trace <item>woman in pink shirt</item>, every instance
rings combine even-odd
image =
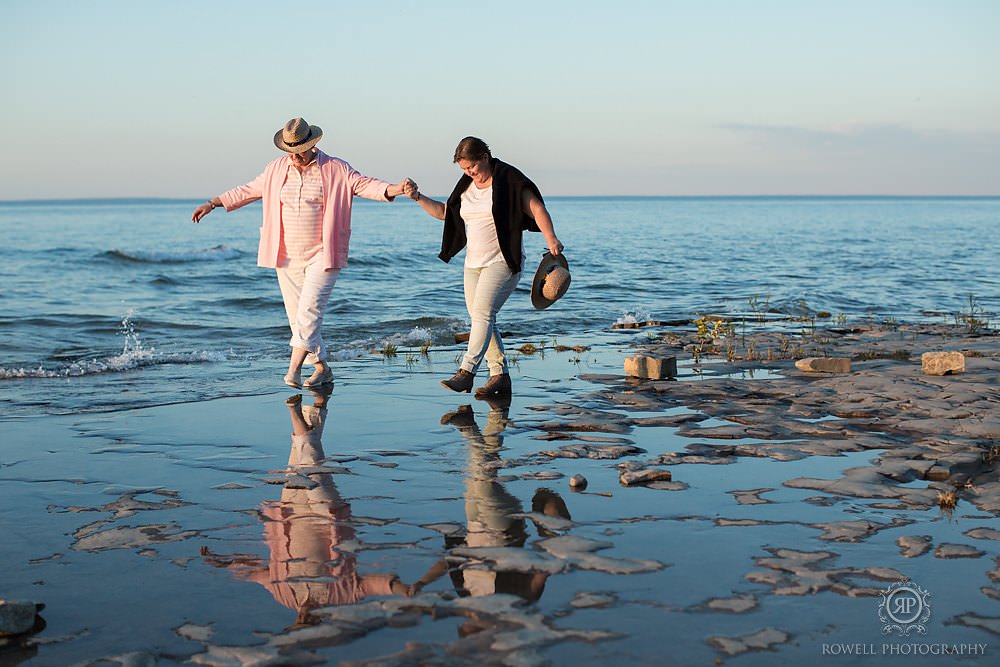
[[[258,253],[258,265],[276,270],[292,335],[289,343],[292,349],[284,383],[294,388],[311,388],[333,383],[333,379],[321,333],[324,313],[339,272],[347,264],[351,226],[351,209],[354,196],[381,201],[391,201],[400,194],[415,195],[417,186],[408,178],[394,185],[361,174],[341,159],[329,156],[314,147],[324,134],[318,126],[310,125],[301,117],[289,121],[274,136],[274,145],[287,154],[269,163],[257,178],[209,200],[194,210],[191,220],[196,223],[217,207],[231,211],[258,200],[263,200],[263,222]],[[301,378],[302,365],[307,361],[316,367],[311,376],[303,382]]]

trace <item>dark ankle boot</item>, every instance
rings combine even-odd
[[[499,375],[492,375],[486,383],[475,391],[475,398],[482,399],[489,397],[503,397],[510,396],[512,392],[512,387],[509,373],[504,373]]]
[[[473,385],[474,378],[474,374],[461,368],[453,377],[447,380],[441,381],[441,385],[455,392],[466,393],[470,392]]]

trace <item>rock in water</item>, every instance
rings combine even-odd
[[[625,358],[624,366],[625,374],[634,377],[646,379],[661,379],[675,377],[677,373],[676,357],[672,356],[662,357],[656,357],[641,355]]]
[[[569,482],[570,486],[575,489],[580,490],[587,488],[588,483],[587,479],[583,475],[579,474],[574,474],[571,478]]]
[[[34,628],[36,621],[36,615],[40,607],[37,603],[29,601],[20,601],[0,599],[0,637],[27,633]]]
[[[795,364],[798,369],[809,372],[842,373],[851,373],[851,360],[847,358],[825,357],[811,357],[798,360]]]
[[[936,351],[922,354],[922,369],[925,374],[942,376],[946,374],[964,373],[965,369],[965,357],[960,351]]]

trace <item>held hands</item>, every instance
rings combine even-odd
[[[411,178],[406,178],[401,184],[403,190],[403,194],[412,199],[417,200],[419,196],[419,190],[417,185]]]

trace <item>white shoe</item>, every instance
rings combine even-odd
[[[305,388],[312,388],[333,383],[333,376],[332,369],[327,365],[323,371],[317,370],[301,385]]]
[[[297,374],[287,373],[283,378],[284,383],[288,386],[297,389],[301,389],[302,387],[300,376]]]

